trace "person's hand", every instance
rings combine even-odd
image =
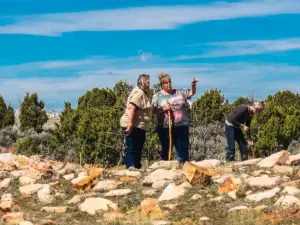
[[[253,145],[253,141],[252,140],[248,140],[248,147],[254,146]]]
[[[245,125],[242,125],[243,130],[246,132],[250,131],[249,130],[249,127]]]
[[[171,107],[170,103],[166,103],[163,108],[165,112],[171,111]]]
[[[197,81],[198,82],[200,81],[194,77],[193,76],[192,83],[191,81],[192,85],[196,85]]]
[[[124,132],[126,136],[129,136],[131,134],[133,126],[132,124],[129,124],[127,128]]]

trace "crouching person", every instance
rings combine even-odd
[[[120,120],[120,124],[123,130],[125,137],[126,143],[125,156],[125,160],[126,168],[132,167],[137,169],[141,169],[141,159],[142,151],[146,137],[146,133],[149,129],[152,115],[152,107],[150,101],[148,97],[148,93],[150,88],[150,76],[143,74],[138,77],[137,83],[137,87],[133,89],[128,98],[127,101],[125,112]]]
[[[226,161],[235,161],[235,140],[238,144],[240,149],[241,159],[246,161],[248,158],[248,149],[253,143],[251,138],[250,125],[254,114],[263,112],[265,108],[265,101],[256,101],[253,105],[249,105],[243,104],[237,106],[229,116],[225,122],[225,130],[227,141],[227,150]],[[242,130],[243,129],[248,137],[248,146],[246,142]]]

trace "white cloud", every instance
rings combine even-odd
[[[0,34],[25,34],[34,35],[57,36],[67,32],[86,31],[143,30],[156,30],[175,29],[183,25],[188,24],[205,21],[218,20],[224,20],[248,17],[255,17],[271,15],[288,14],[296,14],[300,13],[300,0],[256,0],[254,1],[245,1],[233,3],[223,2],[218,2],[208,5],[171,6],[164,6],[118,9],[65,13],[26,15],[17,17],[14,23],[4,25],[0,27]]]
[[[20,67],[23,68],[30,65],[32,69],[27,73],[33,76],[28,78],[16,77],[12,78],[7,76],[0,78],[0,92],[8,102],[15,104],[22,98],[26,92],[32,93],[37,92],[41,99],[45,101],[46,105],[50,103],[58,108],[62,108],[65,101],[71,101],[76,104],[77,99],[88,90],[97,87],[112,87],[119,80],[125,80],[134,85],[139,74],[146,73],[151,75],[151,84],[158,82],[157,73],[164,71],[170,74],[172,78],[174,87],[182,87],[186,88],[190,87],[190,81],[195,75],[200,81],[198,87],[198,97],[205,90],[212,88],[217,88],[222,90],[228,98],[233,99],[239,96],[247,96],[253,92],[260,98],[264,98],[269,94],[279,89],[286,89],[297,90],[295,84],[300,82],[298,75],[300,72],[300,66],[294,66],[283,64],[267,64],[259,63],[253,64],[240,62],[232,63],[214,63],[168,64],[164,63],[147,66],[136,66],[115,68],[115,65],[119,63],[118,60],[103,69],[96,60],[95,64],[82,64],[80,60],[73,61],[60,61],[59,66],[54,68],[44,67],[40,65],[56,65],[51,62],[45,62],[29,63]],[[44,70],[62,71],[61,65],[68,66],[72,68],[75,64],[74,62],[79,62],[80,66],[77,70],[72,72],[70,77],[42,77]],[[68,67],[62,68],[69,71]],[[13,64],[10,69],[14,70]],[[35,69],[31,66],[36,65]],[[88,61],[91,59],[83,59]]]
[[[281,52],[295,50],[300,50],[300,38],[291,38],[287,39],[267,40],[245,40],[241,41],[221,42],[216,42],[204,44],[194,45],[187,45],[190,47],[208,47],[212,50],[206,50],[206,52],[202,54],[198,55],[181,55],[174,58],[174,60],[187,60],[201,58],[211,58],[232,56],[255,55],[270,53],[277,52]]]

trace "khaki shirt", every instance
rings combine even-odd
[[[153,111],[151,104],[148,97],[147,96],[144,92],[144,91],[137,87],[132,90],[132,91],[128,98],[127,102],[127,106],[125,112],[121,118],[120,121],[120,126],[125,128],[128,127],[129,123],[128,112],[128,107],[130,103],[134,104],[137,108],[134,115],[133,122],[133,127],[136,127],[142,129],[146,131],[149,131],[150,123],[152,115],[152,111]]]

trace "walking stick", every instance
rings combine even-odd
[[[169,134],[169,152],[168,159],[170,162],[171,158],[172,144],[172,125],[171,114],[169,110],[168,113],[168,118]]]

